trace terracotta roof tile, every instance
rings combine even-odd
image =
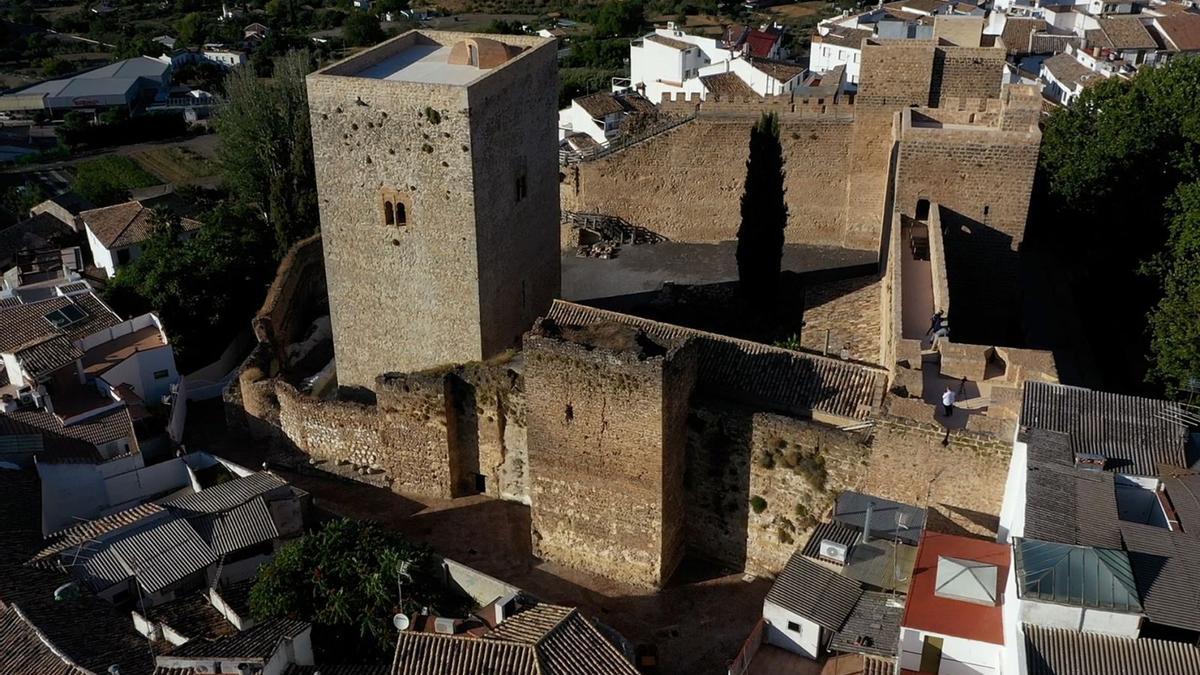
[[[701,81],[706,90],[711,94],[727,99],[760,98],[758,94],[735,73],[720,73],[715,75],[701,76]]]
[[[684,41],[656,34],[652,34],[643,38],[647,41],[662,45],[670,48],[683,51],[696,47],[694,44]]]
[[[1190,14],[1176,14],[1171,16],[1162,17],[1155,20],[1160,32],[1169,42],[1173,51],[1200,51],[1200,15]]]
[[[1156,42],[1146,29],[1141,20],[1135,17],[1098,18],[1099,28],[1107,38],[1111,48],[1119,50],[1142,49],[1153,49],[1157,47]]]
[[[614,94],[607,92],[598,92],[577,98],[573,101],[584,109],[591,117],[599,119],[605,117],[606,115],[624,112],[624,108]]]
[[[137,200],[111,206],[80,212],[80,217],[104,247],[108,249],[124,248],[145,241],[152,232],[154,211]],[[189,218],[181,218],[180,223],[184,231],[193,231],[202,227],[199,222]]]
[[[4,606],[0,605],[0,671],[17,675],[21,674],[54,675],[93,675],[81,667],[56,652],[49,641],[28,619],[16,605]]]

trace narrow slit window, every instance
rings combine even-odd
[[[385,223],[388,225],[395,225],[395,214],[393,208],[393,203],[390,201],[385,201],[384,205]]]
[[[405,204],[401,202],[395,203],[394,218],[395,224],[399,226],[405,226],[407,223],[406,209]]]

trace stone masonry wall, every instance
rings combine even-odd
[[[760,116],[758,110],[708,115],[702,112],[696,120],[604,158],[563,168],[562,202],[564,210],[613,214],[676,241],[710,242],[734,239],[740,221],[739,206],[744,183],[750,129]],[[869,248],[848,240],[843,210],[844,193],[837,188],[848,172],[848,150],[854,118],[839,107],[836,113],[784,113],[781,122],[781,141],[784,149],[789,225],[785,233],[788,242]]]
[[[557,291],[557,256],[546,257],[546,249],[557,249],[556,196],[552,187],[556,173],[552,135],[555,84],[553,40],[510,36],[503,40],[531,48],[488,72],[475,85],[459,86],[353,76],[363,67],[415,39],[410,33],[307,77],[317,185],[339,385],[370,389],[378,372],[412,372],[444,364],[477,361],[513,345],[523,330]],[[526,193],[521,204],[516,204],[516,166],[501,172],[496,153],[524,162]],[[384,199],[405,205],[405,223],[387,224],[383,206]],[[420,40],[453,42],[469,35],[431,32]],[[499,217],[478,218],[477,213],[502,206]],[[484,300],[493,306],[484,313]]]
[[[541,558],[634,585],[649,587],[662,586],[682,558],[684,422],[679,406],[687,405],[694,376],[694,360],[686,345],[660,354],[637,353],[634,345],[612,348],[596,344],[583,344],[543,335],[536,329],[525,337],[525,371],[534,552]]]

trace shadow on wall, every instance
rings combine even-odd
[[[709,561],[739,572],[746,567],[750,490],[750,466],[753,451],[752,428],[752,413],[748,410],[719,411],[694,406],[687,419],[687,458],[683,489],[687,495],[685,532],[688,558]],[[682,576],[687,565],[686,559],[678,576]]]
[[[942,206],[941,219],[945,244],[947,273],[950,295],[953,300],[953,315],[950,319],[953,339],[960,343],[1022,346],[1020,315],[1019,253],[1013,249],[1011,236]]]

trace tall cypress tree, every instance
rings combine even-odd
[[[779,285],[784,236],[788,213],[785,197],[782,149],[779,136],[779,119],[775,113],[763,113],[751,131],[744,192],[741,201],[741,217],[736,254],[741,292],[751,300],[766,303],[774,299]]]

